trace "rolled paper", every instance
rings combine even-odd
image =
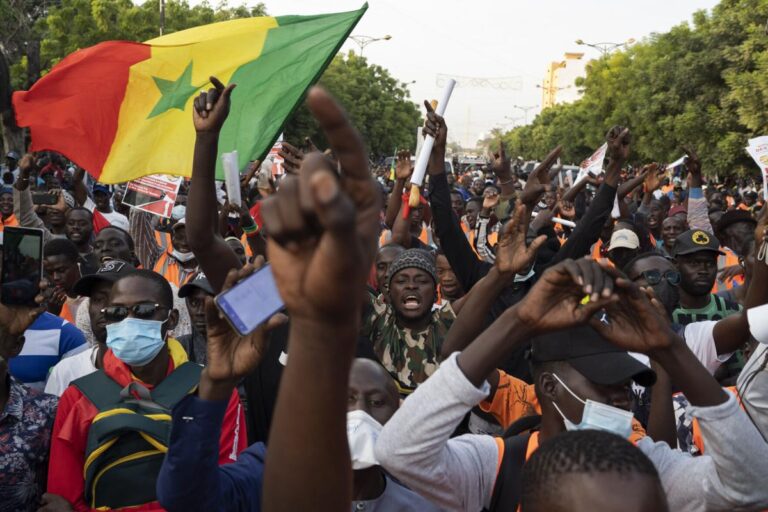
[[[569,220],[557,217],[553,217],[552,220],[553,222],[558,223],[566,227],[575,228],[577,224]],[[537,212],[533,212],[531,217],[535,217],[539,214]]]
[[[410,201],[413,201],[414,194],[413,191],[413,186],[419,187],[422,185],[430,155],[434,144],[434,137],[428,134],[425,138],[424,143],[417,158],[414,171],[411,177],[412,188]],[[456,82],[452,79],[448,79],[439,102],[435,111],[438,115],[443,116],[454,87]]]

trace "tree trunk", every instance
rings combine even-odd
[[[12,93],[10,71],[5,53],[0,50],[0,116],[2,123],[3,156],[9,151],[14,150],[22,154],[25,152],[26,147],[24,143],[24,132],[16,123],[11,101]]]

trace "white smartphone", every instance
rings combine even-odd
[[[270,265],[266,265],[229,289],[216,296],[214,302],[233,328],[241,335],[246,335],[252,332],[276,313],[283,309],[284,305],[276,286]]]

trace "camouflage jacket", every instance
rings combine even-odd
[[[370,339],[375,353],[383,365],[390,373],[398,385],[399,391],[403,394],[411,393],[416,387],[427,379],[438,367],[438,359],[443,342],[456,316],[449,304],[433,311],[430,324],[426,329],[417,332],[398,326],[394,309],[378,298],[373,301],[371,314],[365,319],[362,335]]]

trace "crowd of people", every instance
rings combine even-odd
[[[324,153],[309,143],[283,146],[284,176],[255,161],[241,178],[243,205],[230,204],[215,173],[219,133],[229,113],[231,89],[212,77],[213,87],[194,99],[194,163],[169,220],[123,204],[124,187],[102,185],[57,153],[7,154],[0,197],[1,226],[42,229],[44,269],[36,308],[0,304],[0,511],[168,510],[175,511],[373,510],[378,511],[655,511],[764,510],[768,508],[768,370],[768,212],[754,183],[705,177],[693,147],[680,169],[654,163],[631,168],[631,129],[617,126],[609,129],[603,173],[563,178],[556,147],[529,174],[511,161],[500,144],[485,167],[446,173],[447,125],[427,101],[424,134],[435,139],[419,204],[410,205],[411,154],[401,151],[392,168],[372,166],[363,141],[340,106],[321,88],[310,89],[306,102],[330,144]],[[269,263],[285,308],[247,336],[236,333],[212,300]]]

